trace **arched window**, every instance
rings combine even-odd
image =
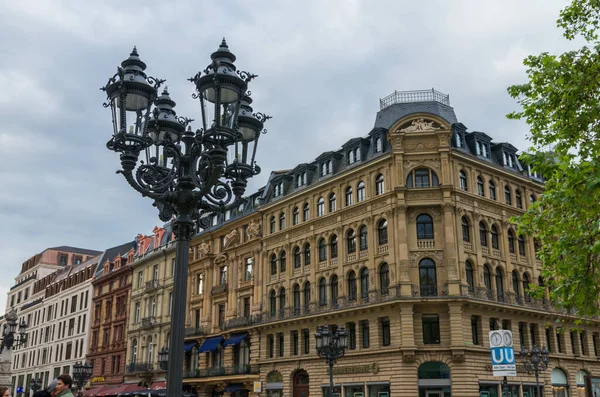
[[[383,245],[388,243],[388,225],[387,220],[383,219],[381,219],[378,223],[378,243],[379,245]]]
[[[356,239],[355,234],[353,229],[349,229],[347,233],[347,248],[348,254],[356,252]]]
[[[303,292],[304,298],[304,302],[305,312],[308,312],[309,307],[311,298],[310,293],[310,282],[306,281],[304,285]]]
[[[301,251],[299,246],[296,246],[294,249],[293,254],[293,258],[294,268],[300,268],[301,266]]]
[[[279,216],[279,230],[283,230],[285,227],[285,215],[282,211]]]
[[[300,287],[296,282],[293,287],[293,306],[294,314],[296,315],[300,314],[301,308],[300,291]]]
[[[345,205],[348,206],[352,205],[353,203],[352,189],[351,187],[347,187],[345,191]]]
[[[361,251],[369,249],[368,248],[368,235],[367,226],[364,225],[360,228],[359,233],[359,248]]]
[[[508,238],[509,252],[514,254],[515,252],[515,238],[514,233],[510,228],[508,231]]]
[[[276,294],[275,290],[271,290],[270,294],[269,295],[269,302],[270,314],[271,316],[275,316],[277,312],[276,304],[277,304],[276,298]]]
[[[434,261],[428,258],[423,258],[419,263],[419,270],[420,292],[420,296],[437,296],[437,287],[436,266]]]
[[[325,239],[323,238],[322,237],[319,241],[318,245],[319,261],[320,262],[326,261],[327,259],[327,244]]]
[[[505,195],[505,203],[508,205],[512,205],[512,196],[511,191],[508,185],[505,185],[504,191]]]
[[[286,292],[285,288],[282,287],[279,292],[279,311],[280,315],[283,315],[284,313],[285,308],[286,304]]]
[[[485,195],[484,191],[485,191],[484,187],[484,183],[483,179],[479,176],[477,178],[477,187],[478,195],[482,197],[486,196]]]
[[[460,133],[456,132],[454,135],[455,140],[455,144],[457,148],[462,148],[463,146],[463,141],[462,137]]]
[[[286,253],[285,251],[281,251],[279,258],[280,262],[280,272],[283,273],[286,271]]]
[[[469,221],[467,217],[463,216],[461,220],[462,224],[462,235],[463,241],[468,242],[470,242],[470,226]]]
[[[480,236],[480,242],[481,246],[486,247],[488,246],[487,237],[487,228],[484,222],[481,221],[479,224]]]
[[[327,305],[327,285],[325,277],[321,277],[319,281],[319,306],[323,306]]]
[[[277,274],[277,257],[274,253],[271,257],[270,264],[270,274],[273,275]]]
[[[276,228],[276,223],[275,216],[271,216],[270,221],[270,233],[274,233]]]
[[[519,303],[521,302],[521,298],[519,284],[518,274],[516,270],[513,270],[512,275],[512,286],[516,297],[516,301]]]
[[[518,190],[515,191],[516,204],[517,208],[521,209],[523,208],[522,197],[521,192]]]
[[[356,275],[354,271],[351,271],[348,275],[348,296],[350,301],[355,301],[357,298],[357,286]]]
[[[524,237],[521,235],[519,235],[518,239],[518,243],[519,255],[522,256],[526,256],[525,243]]]
[[[530,302],[531,301],[531,297],[529,292],[529,288],[530,282],[529,276],[526,272],[525,274],[524,272],[522,281],[523,287],[523,294],[526,302]]]
[[[375,152],[378,153],[382,152],[383,147],[381,138],[377,137],[375,141]]]
[[[296,206],[293,210],[293,225],[297,225],[299,222],[299,208],[297,207]]]
[[[491,297],[492,288],[491,283],[491,272],[488,264],[484,264],[484,284],[488,293],[488,296]]]
[[[147,343],[147,351],[148,355],[147,360],[148,363],[152,363],[153,361],[153,345],[154,347],[152,336],[148,336]]]
[[[337,258],[338,254],[338,243],[337,234],[336,236],[335,234],[331,236],[330,241],[330,256],[333,260],[333,258]]]
[[[321,176],[324,176],[328,174],[327,169],[327,163],[322,163],[321,166]]]
[[[433,220],[431,216],[427,214],[420,214],[417,218],[417,237],[419,240],[424,239],[433,239],[434,237]]]
[[[360,161],[361,159],[361,153],[360,148],[356,148],[354,149],[355,159],[356,161]]]
[[[535,203],[536,199],[535,195],[531,194],[533,195],[530,195],[530,204],[531,204]]]
[[[407,178],[406,183],[406,187],[411,188],[415,187],[418,188],[425,188],[434,186],[439,186],[438,178],[435,172],[427,168],[420,168],[410,172]]]
[[[311,261],[311,247],[309,243],[307,243],[304,247],[304,263],[305,265],[309,265]]]
[[[380,290],[382,294],[387,295],[389,291],[389,286],[390,282],[389,277],[389,268],[388,264],[384,262],[380,265],[379,274]]]
[[[335,193],[331,193],[329,196],[329,213],[331,213],[335,211],[336,209],[336,197]]]
[[[494,182],[491,179],[488,183],[489,189],[489,198],[493,200],[495,200],[497,199],[496,195],[496,191]]]
[[[496,286],[497,299],[499,302],[503,302],[504,300],[503,273],[500,267],[497,267],[496,270],[495,280]]]
[[[466,280],[468,285],[468,288],[469,292],[473,293],[475,288],[474,283],[474,271],[472,263],[468,260],[465,263]]]
[[[308,221],[309,217],[309,204],[307,203],[306,202],[303,206],[303,221]]]
[[[357,202],[361,202],[365,200],[366,195],[365,194],[365,185],[363,181],[360,181],[357,186]]]
[[[464,191],[468,191],[467,181],[467,177],[465,172],[462,169],[459,174],[460,185],[460,189]]]
[[[327,166],[328,174],[332,174],[333,172],[333,164],[332,160],[330,160],[327,162]]]
[[[495,225],[492,225],[490,230],[491,236],[491,245],[493,249],[499,249],[499,236],[498,231]]]
[[[375,193],[376,195],[380,195],[384,193],[384,178],[382,174],[378,174],[375,181]]]
[[[331,297],[331,301],[333,305],[337,305],[338,293],[338,278],[336,274],[332,275],[330,283],[330,287],[331,293],[330,292]]]
[[[321,197],[318,199],[317,208],[317,216],[323,216],[325,212],[325,208],[324,206],[325,202],[323,197]]]
[[[352,150],[350,150],[348,154],[348,164],[353,164],[355,162],[354,151]]]
[[[138,343],[137,339],[133,339],[132,344],[131,362],[136,364],[137,360]]]
[[[361,297],[363,299],[368,299],[369,285],[369,273],[367,268],[363,267],[360,272]]]

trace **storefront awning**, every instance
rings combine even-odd
[[[238,391],[245,390],[243,384],[230,384],[223,389],[223,392],[234,392]]]
[[[150,388],[152,390],[158,390],[165,389],[166,387],[166,381],[160,381],[152,383],[152,384]]]
[[[185,342],[184,347],[184,351],[185,353],[189,353],[196,345],[197,344],[196,341],[191,341],[193,342]]]
[[[198,353],[209,352],[215,351],[218,347],[222,341],[222,336],[216,336],[218,337],[214,337],[206,339],[202,344],[198,350]]]
[[[236,346],[240,344],[248,335],[248,333],[240,333],[238,334],[234,334],[229,337],[224,343],[224,347],[229,346]]]

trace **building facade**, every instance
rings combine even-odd
[[[501,378],[492,376],[488,331],[501,328],[512,330],[515,348],[546,345],[550,350],[550,368],[540,375],[545,395],[580,396],[584,375],[600,375],[598,344],[600,328],[597,320],[576,321],[577,317],[553,307],[548,300],[529,296],[529,286],[543,286],[534,238],[520,235],[510,218],[523,213],[543,190],[543,182],[517,157],[517,149],[509,143],[494,143],[486,133],[468,130],[457,118],[446,95],[435,91],[397,92],[381,100],[373,130],[364,138],[351,139],[338,150],[324,153],[314,160],[286,171],[273,172],[267,185],[236,211],[213,217],[210,227],[192,240],[188,290],[188,325],[186,341],[185,383],[200,395],[328,396],[329,375],[325,361],[316,356],[314,332],[319,324],[344,325],[349,336],[349,347],[334,369],[335,397],[444,396],[498,396]],[[518,367],[517,376],[507,379],[511,395],[533,397],[535,378]]]
[[[158,363],[158,353],[160,349],[168,347],[173,284],[175,249],[171,227],[168,223],[164,228],[155,227],[151,236],[138,235],[137,240],[137,250],[132,266],[132,280],[131,299],[129,303],[129,317],[127,323],[127,351],[125,373],[125,382],[153,388],[164,388],[166,372],[166,368],[161,368]]]
[[[101,257],[92,282],[94,292],[91,304],[93,309],[89,344],[90,348],[87,357],[87,362],[93,365],[93,373],[89,382],[92,387],[107,385],[120,385],[123,381],[126,359],[126,338],[129,303],[131,296],[132,266],[137,242],[133,241],[128,243],[106,250]]]
[[[21,296],[22,300],[17,308],[18,315],[28,323],[27,342],[13,349],[11,362],[13,393],[20,387],[27,396],[31,379],[41,379],[43,386],[62,373],[72,373],[72,366],[75,362],[83,360],[87,352],[89,322],[91,306],[91,281],[99,259],[99,251],[67,247],[56,247],[44,251],[24,263],[22,272],[27,274],[18,283],[15,302],[19,302],[19,291],[25,288]],[[12,291],[9,295],[9,306],[16,293]]]

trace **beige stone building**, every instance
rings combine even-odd
[[[495,143],[484,132],[469,132],[458,120],[446,96],[435,91],[395,93],[383,99],[373,129],[366,137],[351,139],[338,150],[324,153],[313,161],[271,174],[268,184],[237,211],[220,215],[193,240],[190,256],[185,374],[184,384],[202,396],[214,395],[282,397],[328,396],[329,378],[325,361],[316,356],[314,332],[319,324],[345,325],[350,346],[334,368],[335,397],[448,396],[498,396],[501,379],[492,375],[488,331],[502,328],[512,330],[515,348],[547,345],[550,350],[550,367],[540,375],[545,396],[579,396],[583,375],[600,375],[597,320],[575,325],[576,318],[528,295],[529,285],[543,285],[534,239],[519,235],[510,218],[523,212],[543,189],[542,181],[517,159],[517,149],[509,143]],[[517,376],[507,379],[511,395],[533,397],[535,378],[518,367]],[[137,357],[145,357],[143,337],[164,338],[159,330],[141,330],[143,322],[132,321],[128,339],[138,338]],[[149,297],[142,282],[136,295],[135,269],[132,303],[147,311]],[[169,254],[139,266],[147,281],[154,263],[169,265]]]

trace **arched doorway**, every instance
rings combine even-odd
[[[293,378],[293,397],[309,397],[309,377],[307,372],[303,370],[299,370],[294,373]]]
[[[451,384],[450,373],[449,367],[443,362],[424,362],[418,369],[418,377],[419,397],[451,397],[451,392],[450,388]]]

